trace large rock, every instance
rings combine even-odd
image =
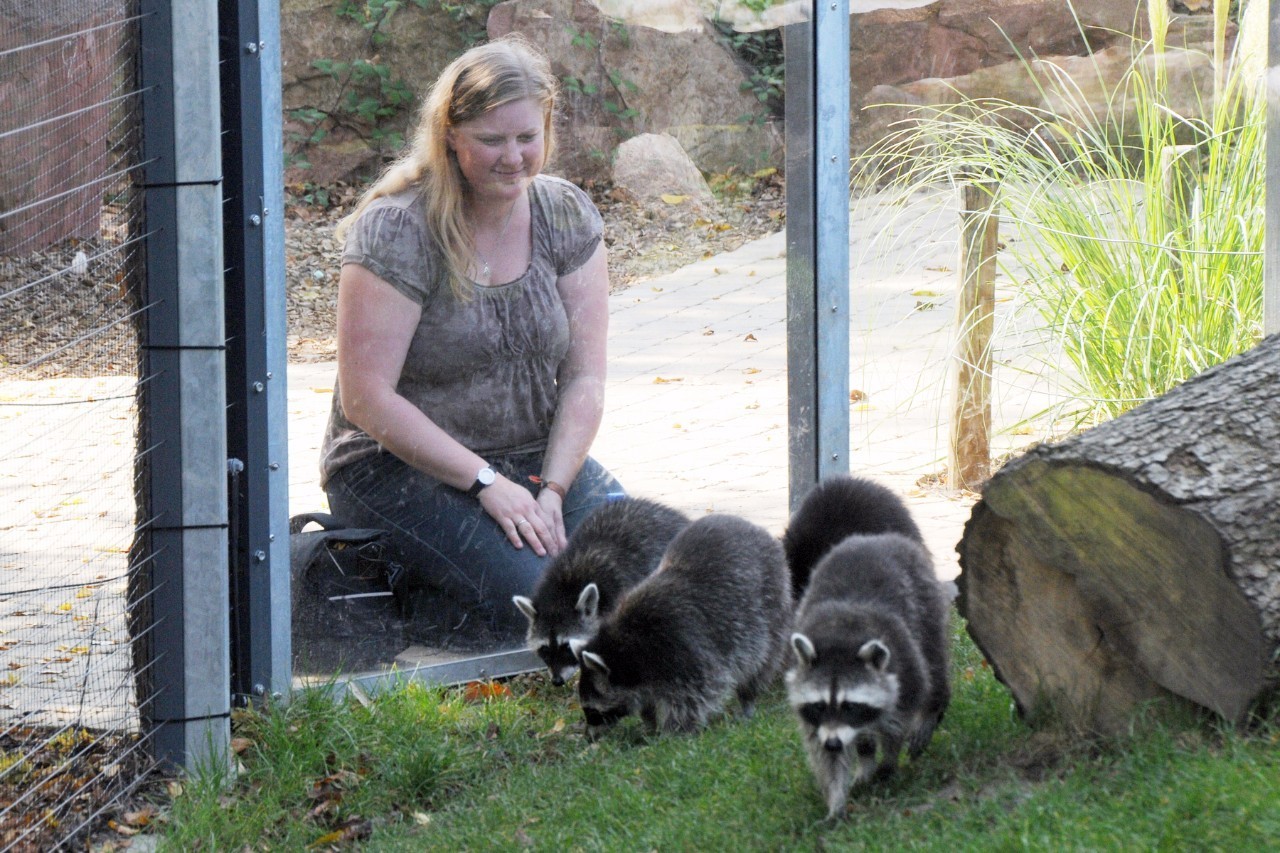
[[[781,148],[777,128],[753,121],[762,108],[749,91],[742,91],[748,76],[730,49],[723,44],[705,18],[697,28],[673,33],[606,19],[590,0],[509,0],[494,7],[489,16],[489,36],[493,39],[514,31],[529,37],[549,55],[554,72],[563,84],[561,150],[552,168],[574,180],[608,177],[612,153],[620,142],[637,133],[662,132],[678,138],[702,173],[780,164]]]
[[[949,78],[929,78],[898,85],[879,85],[866,94],[864,108],[852,114],[852,148],[863,151],[909,120],[919,106],[955,105],[964,100],[1013,104],[1041,111],[1039,115],[1061,115],[1079,119],[1086,110],[1095,118],[1133,129],[1138,127],[1133,99],[1116,99],[1114,94],[1135,66],[1132,42],[1101,49],[1089,56],[1055,56],[1031,61],[1015,60]],[[1167,104],[1175,113],[1187,117],[1205,116],[1212,103],[1213,85],[1212,50],[1206,42],[1212,33],[1199,26],[1181,22],[1170,34],[1170,47],[1162,57],[1168,81]],[[1027,130],[1038,121],[1033,112],[1003,111],[1001,120],[1014,121],[1024,117]],[[1150,77],[1155,59],[1147,53],[1138,62]],[[1069,97],[1059,82],[1064,79],[1072,81]]]
[[[676,138],[668,134],[645,133],[631,138],[618,146],[612,172],[614,186],[631,199],[647,207],[654,207],[665,203],[663,196],[680,196],[696,207],[709,207],[713,202],[713,196],[707,183]]]
[[[851,97],[853,105],[865,104],[865,97],[876,85],[895,85],[923,79],[956,77],[1022,57],[1081,54],[1087,45],[1098,49],[1127,36],[1144,17],[1140,0],[1007,0],[942,0],[909,8],[882,8],[852,15],[851,64]]]

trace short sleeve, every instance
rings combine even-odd
[[[597,208],[585,192],[570,182],[556,179],[551,188],[552,197],[550,225],[550,237],[557,276],[561,276],[574,272],[585,264],[595,251],[602,239],[603,231],[603,220]]]
[[[342,258],[342,264],[359,264],[393,286],[398,291],[419,304],[424,303],[434,290],[434,259],[428,248],[424,224],[420,216],[402,206],[379,199],[369,206],[350,227],[347,233]]]

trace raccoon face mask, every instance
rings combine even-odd
[[[788,691],[792,706],[808,731],[808,736],[819,742],[828,753],[840,753],[854,744],[860,755],[875,751],[874,740],[866,737],[866,732],[879,728],[896,702],[896,679],[886,671],[889,660],[889,650],[880,641],[870,640],[859,649],[856,662],[850,667],[816,666],[817,654],[812,642],[802,633],[793,634],[792,642],[799,664],[788,679]]]
[[[592,652],[583,652],[581,658],[582,671],[579,681],[579,702],[584,714],[589,739],[596,739],[618,722],[632,713],[631,702],[610,684],[608,667],[600,656]]]
[[[513,596],[513,602],[529,621],[527,643],[547,667],[554,685],[561,686],[571,678],[578,668],[577,658],[598,618],[599,591],[595,583],[590,583],[582,591],[575,606],[572,619],[567,619],[562,615],[558,618],[541,618],[532,600],[523,596]]]

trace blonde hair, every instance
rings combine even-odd
[[[363,195],[354,210],[340,221],[335,233],[339,241],[372,201],[421,184],[426,223],[433,239],[439,244],[448,269],[451,289],[460,298],[470,298],[473,286],[465,273],[476,261],[473,239],[463,214],[464,180],[455,156],[447,143],[447,130],[506,104],[530,98],[542,106],[544,117],[544,165],[554,153],[554,111],[558,86],[545,56],[520,35],[513,34],[471,48],[445,67],[422,102],[408,148]]]

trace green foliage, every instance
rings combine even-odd
[[[720,38],[733,52],[748,70],[748,79],[739,84],[742,91],[750,91],[761,105],[760,111],[742,118],[752,124],[762,124],[768,120],[781,118],[784,110],[785,84],[784,78],[785,64],[781,30],[776,29],[753,32],[738,32],[727,22],[716,19],[713,23]],[[769,6],[768,0],[760,0],[756,4],[746,3],[747,7],[760,11]]]
[[[344,0],[337,9],[336,15],[360,26],[367,34],[367,47],[374,55],[374,59],[358,58],[347,61],[321,57],[312,61],[311,66],[338,83],[337,94],[329,107],[312,106],[290,111],[288,117],[300,130],[291,130],[286,134],[288,164],[295,167],[309,168],[306,152],[309,147],[320,142],[340,126],[351,129],[373,142],[375,147],[394,151],[403,145],[403,134],[394,128],[394,121],[412,107],[416,97],[405,81],[393,75],[390,66],[377,60],[377,51],[387,43],[389,24],[395,13],[404,6],[404,0]],[[427,8],[427,0],[410,0],[416,7]]]
[[[461,0],[461,2],[449,2],[449,0],[439,0],[439,7],[448,14],[452,20],[461,25],[464,45],[468,47],[487,40],[487,21],[490,10],[502,0]],[[428,0],[413,0],[425,9]]]
[[[606,67],[603,58],[604,40],[611,40],[624,49],[631,47],[629,30],[624,23],[610,19],[605,24],[599,37],[592,33],[569,26],[566,31],[570,34],[570,44],[577,49],[594,54],[596,70],[585,77],[567,75],[560,79],[562,92],[573,96],[594,100],[599,96],[598,105],[608,114],[619,121],[628,122],[640,116],[639,110],[627,104],[627,96],[639,91],[638,86],[620,71]]]
[[[1255,344],[1261,335],[1265,102],[1253,76],[1241,71],[1240,60],[1216,67],[1214,91],[1200,93],[1200,108],[1186,116],[1173,109],[1165,67],[1162,22],[1153,19],[1154,42],[1135,45],[1132,62],[1099,109],[1072,80],[1046,62],[1040,65],[1043,100],[1055,109],[963,98],[953,105],[922,107],[862,160],[861,165],[889,174],[898,189],[967,181],[977,176],[999,179],[1003,217],[1019,233],[1002,256],[1003,268],[1020,286],[1019,298],[1040,316],[1052,343],[1049,360],[1064,354],[1071,368],[1062,373],[1062,383],[1074,389],[1079,408],[1071,414],[1081,424],[1110,418]]]

